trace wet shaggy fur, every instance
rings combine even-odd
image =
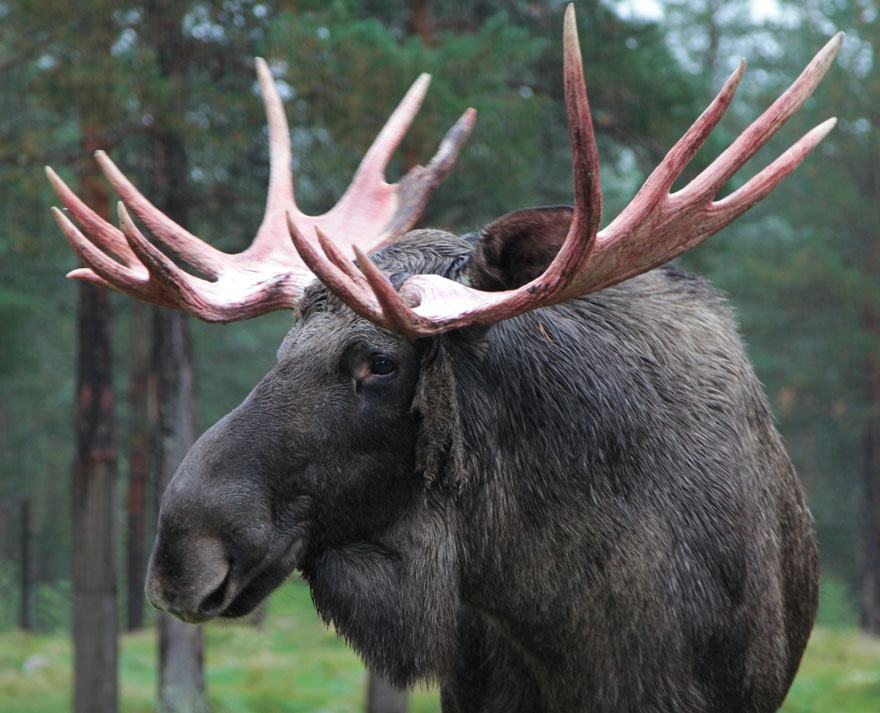
[[[754,713],[778,710],[795,673],[814,619],[817,596],[817,556],[812,521],[726,303],[704,280],[668,265],[598,293],[486,327],[477,326],[411,344],[355,316],[320,285],[311,286],[274,369],[239,408],[199,440],[166,494],[150,578],[167,592],[197,590],[194,559],[207,532],[229,552],[231,579],[241,590],[222,613],[235,616],[254,606],[294,568],[302,569],[318,609],[375,669],[399,684],[438,680],[444,713],[537,711]],[[376,262],[398,285],[410,274],[434,272],[475,284],[518,282],[530,273],[499,278],[498,259],[476,239],[423,230],[376,254]],[[376,353],[392,357],[398,371],[377,377],[366,367]],[[277,554],[295,539],[294,554]]]

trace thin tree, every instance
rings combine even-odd
[[[73,545],[72,568],[74,615],[73,637],[74,649],[74,713],[115,713],[118,705],[117,675],[116,516],[117,456],[114,429],[111,345],[110,341],[111,311],[108,291],[85,283],[80,283],[77,319],[77,380],[75,402],[75,421],[77,448],[72,497]],[[90,164],[81,182],[83,198],[100,214],[108,215],[109,197]],[[87,137],[87,154],[96,148]]]
[[[158,422],[153,434],[150,458],[157,487],[157,500],[165,490],[174,472],[196,439],[195,389],[192,351],[188,315],[171,310],[153,309],[152,362],[155,372]],[[158,710],[163,713],[200,713],[210,711],[204,680],[204,641],[202,629],[183,622],[163,611],[159,616],[159,693]],[[174,130],[173,107],[166,107],[164,124],[161,108],[157,110],[157,127],[153,134],[153,151],[151,195],[156,197],[156,206],[181,224],[187,224],[187,162],[183,138]],[[150,39],[156,49],[160,75],[165,79],[176,79],[182,84],[183,60],[180,30],[182,18],[163,2],[148,5],[148,26],[151,30]]]
[[[151,464],[155,469],[158,499],[195,438],[194,378],[188,316],[180,312],[154,308],[152,333],[153,353],[152,362],[156,377],[158,402],[157,421],[152,437]],[[158,618],[159,653],[158,710],[162,713],[200,713],[210,711],[203,675],[204,642],[201,628],[185,623],[163,611]]]
[[[32,584],[32,537],[30,511],[30,498],[25,497],[20,504],[20,610],[19,625],[21,629],[26,631],[33,629]]]
[[[155,392],[155,379],[151,379],[149,342],[141,337],[150,331],[150,312],[148,306],[139,304],[135,306],[130,329],[132,337],[131,341],[128,412],[128,473],[126,547],[126,592],[127,600],[126,627],[129,632],[143,627],[145,559],[144,555],[148,481],[149,477],[149,435],[151,423],[157,423],[157,415],[149,413],[151,404],[155,407],[157,396]]]

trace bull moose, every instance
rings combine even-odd
[[[432,160],[389,185],[384,170],[426,91],[427,77],[418,79],[382,130],[340,202],[323,216],[305,216],[293,201],[289,131],[268,65],[256,60],[269,123],[271,170],[265,216],[251,246],[240,254],[220,253],[170,220],[148,202],[103,153],[97,158],[120,197],[118,230],[86,207],[50,169],[50,180],[78,227],[56,208],[56,220],[85,265],[70,275],[215,322],[245,319],[275,309],[293,309],[296,321],[278,350],[277,363],[240,406],[200,436],[164,493],[146,587],[150,602],[190,623],[247,614],[297,569],[308,583],[317,609],[375,670],[402,687],[426,679],[440,683],[443,711],[689,711],[752,713],[778,710],[798,667],[817,607],[818,556],[813,522],[724,298],[702,279],[666,262],[707,238],[764,198],[832,128],[832,119],[815,128],[739,189],[716,201],[720,189],[812,93],[842,43],[833,37],[786,92],[697,177],[675,193],[670,188],[727,109],[745,68],[742,63],[618,217],[601,230],[599,169],[572,6],[564,25],[564,83],[574,170],[574,207],[540,207],[507,214],[473,236],[411,229],[431,191],[449,170],[475,119],[471,109],[452,127]],[[142,236],[130,210],[165,250]],[[199,276],[181,269],[166,253],[193,267]]]

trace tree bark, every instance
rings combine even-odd
[[[371,671],[369,678],[368,687],[368,694],[367,713],[406,713],[408,709],[408,692],[393,686],[384,679]]]
[[[158,404],[158,422],[153,434],[151,461],[155,469],[158,500],[195,438],[194,378],[188,315],[180,312],[160,308],[153,310],[153,366],[156,372]],[[159,614],[159,711],[163,713],[198,713],[210,711],[203,675],[203,638],[201,628],[187,624],[164,612]]]
[[[880,357],[869,347],[864,366],[864,394],[866,411],[863,438],[864,449],[863,492],[862,559],[860,597],[861,626],[865,631],[880,636]],[[863,324],[869,338],[868,344],[880,344],[880,316],[870,304],[863,309]]]
[[[175,130],[175,118],[184,115],[185,106],[184,81],[187,57],[186,44],[182,31],[184,5],[166,0],[151,0],[144,5],[147,42],[155,50],[159,73],[174,89],[167,101],[154,108],[155,123],[151,194],[158,208],[181,225],[187,224],[188,178],[187,159],[183,137]],[[179,464],[195,440],[194,380],[188,316],[175,310],[154,309],[153,363],[157,376],[158,424],[150,453],[156,475],[157,495],[161,495]],[[203,674],[203,636],[201,628],[183,623],[163,612],[159,617],[159,710],[163,713],[188,713],[210,711]]]
[[[434,44],[433,33],[433,0],[411,0],[410,4],[409,23],[409,34],[419,36],[426,45],[430,46]]]
[[[20,580],[20,628],[27,631],[33,629],[31,556],[32,536],[30,522],[30,500],[26,498],[20,502],[20,559],[21,563]]]
[[[147,306],[139,304],[134,307],[132,326],[129,402],[129,431],[126,564],[127,630],[132,631],[142,628],[144,615],[145,537],[147,493],[149,474],[149,432],[156,419],[150,419],[149,404],[151,400],[155,403],[155,385],[151,389],[150,351],[147,341],[142,336],[149,333],[150,310]]]
[[[77,320],[78,352],[75,418],[77,437],[77,458],[73,482],[72,514],[73,522],[74,676],[74,713],[115,713],[118,705],[117,668],[116,527],[115,521],[117,476],[116,449],[113,425],[113,397],[111,377],[110,317],[109,291],[81,282],[79,289],[79,304]],[[92,195],[87,198],[90,205],[99,206]]]
[[[862,556],[860,603],[861,626],[865,631],[880,636],[880,310],[875,291],[869,289],[861,308],[862,325],[865,333],[867,346],[864,363],[864,384],[863,388],[865,413],[863,439],[864,456],[863,471],[863,487]],[[880,286],[880,236],[876,227],[880,222],[880,210],[875,199],[880,189],[880,173],[875,161],[868,161],[866,174],[859,183],[862,194],[867,198],[865,208],[868,230],[864,231],[865,249],[861,267],[865,285]],[[876,156],[880,146],[876,136],[872,135],[867,156]],[[872,112],[872,119],[877,120],[876,112]]]

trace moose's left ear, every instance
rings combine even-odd
[[[520,210],[506,215],[490,223],[482,232],[479,242],[467,267],[467,276],[472,287],[486,291],[497,291],[514,289],[540,276],[551,262],[564,242],[572,220],[573,208],[566,206],[551,206]]]

